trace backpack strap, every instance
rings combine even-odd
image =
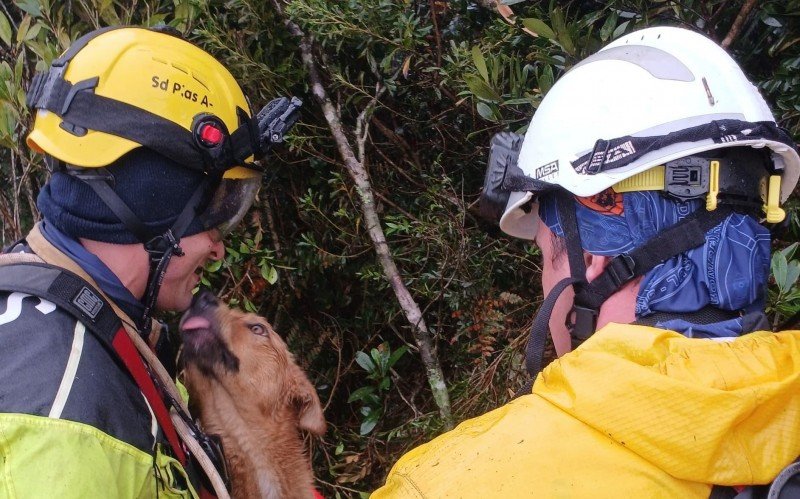
[[[72,272],[44,263],[31,261],[5,264],[0,275],[0,291],[21,292],[36,296],[52,302],[84,324],[104,346],[115,353],[118,358],[124,365],[146,398],[176,458],[185,466],[187,458],[165,404],[154,384],[151,376],[119,319],[103,296],[90,284]]]

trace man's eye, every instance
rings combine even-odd
[[[260,324],[251,324],[249,327],[252,333],[257,334],[255,335],[267,336],[267,331],[265,327]]]

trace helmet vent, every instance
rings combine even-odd
[[[191,75],[194,79],[196,81],[208,91],[210,90],[207,84],[205,83],[204,78],[201,77],[197,74],[193,72],[192,71]]]
[[[189,74],[189,70],[185,67],[178,65],[173,62],[171,65],[174,68],[188,75]]]

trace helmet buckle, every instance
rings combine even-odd
[[[785,211],[779,207],[780,194],[781,188],[781,176],[777,175],[771,175],[769,178],[769,183],[767,197],[767,202],[764,208],[766,216],[766,221],[769,223],[780,223],[785,219],[786,215]]]
[[[710,193],[709,176],[716,178],[718,183],[719,161],[710,161],[704,158],[696,157],[687,157],[668,162],[665,166],[665,191],[673,197],[683,201],[697,198],[706,192]],[[715,162],[717,165],[716,176],[713,171]]]
[[[623,253],[612,259],[606,270],[616,288],[620,288],[636,276],[635,269],[635,261],[629,254]]]

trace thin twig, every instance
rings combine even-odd
[[[442,67],[442,48],[441,37],[438,22],[436,10],[436,0],[429,0],[430,9],[430,13],[432,21],[437,51],[437,67]]]

